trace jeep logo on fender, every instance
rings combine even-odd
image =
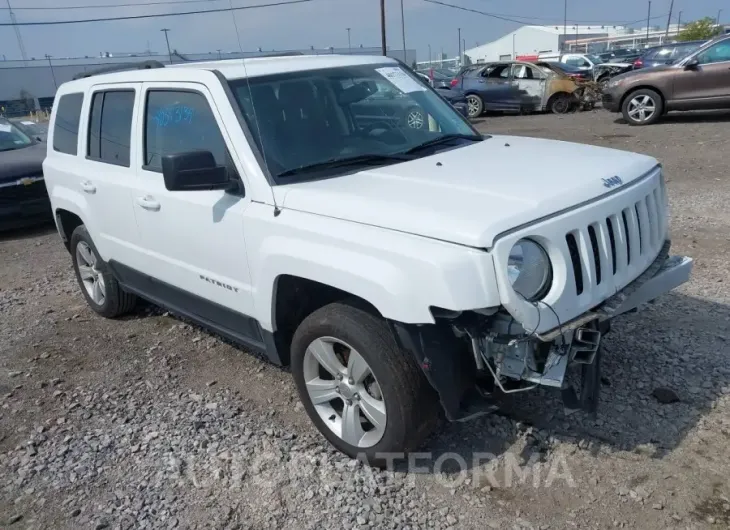
[[[203,275],[199,275],[200,279],[205,281],[209,283],[226,289],[237,293],[239,289],[228,284],[223,283],[217,280],[212,279],[207,277]]]
[[[623,180],[618,176],[614,176],[609,178],[604,178],[602,179],[604,187],[608,188],[612,188],[616,186],[619,186],[623,184]]]

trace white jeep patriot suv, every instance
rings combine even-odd
[[[111,318],[131,310],[138,295],[290,368],[306,411],[322,434],[341,451],[379,465],[389,453],[413,450],[423,441],[441,412],[455,422],[492,410],[496,395],[545,385],[561,390],[566,408],[595,412],[599,387],[600,342],[612,318],[653,299],[688,280],[692,259],[668,256],[666,191],[661,167],[654,158],[605,148],[519,137],[481,135],[438,94],[401,63],[386,57],[330,56],[245,59],[166,66],[151,61],[116,72],[93,73],[60,86],[53,109],[44,173],[58,230],[70,253],[81,290],[92,310]],[[405,110],[421,109],[425,127],[411,127]],[[565,373],[571,365],[582,369],[582,384],[573,386]],[[582,171],[564,171],[566,160]]]

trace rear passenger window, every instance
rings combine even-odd
[[[109,91],[97,92],[93,95],[89,125],[88,148],[88,156],[93,159],[107,163],[129,167],[130,163],[130,144],[132,117],[134,106],[135,92],[131,90],[123,91]]]
[[[164,90],[148,90],[145,118],[145,155],[144,159],[145,169],[161,172],[161,157],[165,155],[201,150],[212,152],[217,165],[226,165],[227,160],[225,143],[212,111],[206,99],[202,94],[195,92]]]
[[[83,100],[83,94],[78,93],[64,95],[59,99],[56,115],[53,133],[53,147],[55,151],[72,155],[76,155],[81,108]]]

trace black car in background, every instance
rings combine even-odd
[[[46,145],[36,140],[19,129],[15,124],[4,118],[0,118],[0,230],[12,229],[34,223],[51,219],[51,207],[43,177],[42,164],[46,154]]]
[[[639,57],[633,63],[634,69],[639,69],[675,63],[701,47],[706,41],[701,40],[697,41],[690,41],[673,43],[655,47],[649,48]]]
[[[40,123],[25,119],[16,119],[9,119],[16,126],[24,133],[34,139],[41,142],[45,142],[47,137],[48,127],[48,123]]]

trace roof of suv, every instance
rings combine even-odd
[[[394,59],[382,56],[354,55],[303,55],[299,56],[282,56],[195,62],[167,65],[163,68],[154,68],[134,69],[135,64],[130,64],[130,69],[98,74],[64,83],[69,88],[81,86],[87,86],[100,83],[156,81],[168,81],[174,77],[171,72],[182,70],[218,71],[227,79],[235,79],[318,69],[361,65],[391,63],[395,65],[400,64]]]

